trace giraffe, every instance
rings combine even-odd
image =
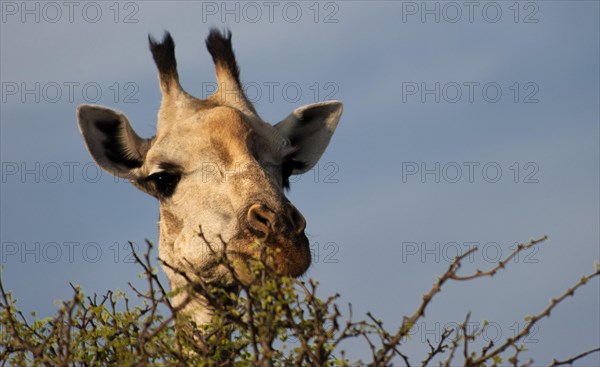
[[[227,278],[228,269],[214,259],[220,254],[231,260],[235,271],[242,277],[245,270],[241,260],[259,257],[259,245],[275,250],[272,265],[277,274],[298,277],[305,273],[311,262],[309,243],[305,233],[306,221],[298,209],[286,198],[285,189],[289,187],[289,176],[304,173],[313,167],[325,151],[341,117],[343,107],[340,101],[319,102],[297,108],[281,121],[273,125],[262,120],[244,93],[231,41],[231,32],[212,28],[206,40],[206,45],[215,65],[217,90],[204,100],[191,96],[180,86],[175,55],[175,43],[167,31],[160,42],[149,36],[149,47],[157,68],[162,99],[159,108],[155,136],[143,139],[135,132],[125,114],[104,106],[84,104],[77,107],[78,126],[88,151],[97,164],[110,174],[129,180],[134,186],[159,200],[159,258],[170,266],[163,266],[172,289],[183,287],[188,283],[181,273],[197,274],[205,282],[216,282]],[[191,297],[181,293],[172,298],[173,307],[180,307],[198,325],[209,324],[212,312],[203,298],[196,294]]]

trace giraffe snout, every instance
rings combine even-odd
[[[266,239],[270,235],[278,232],[284,232],[286,228],[290,228],[294,232],[298,234],[302,234],[306,226],[306,222],[302,214],[290,203],[286,203],[283,211],[279,214],[262,204],[253,204],[248,210],[246,219],[248,227],[254,232],[259,232],[262,239]]]

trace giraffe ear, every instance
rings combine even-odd
[[[326,101],[303,106],[293,111],[287,118],[275,125],[276,129],[289,140],[296,149],[295,154],[290,158],[295,161],[301,163],[294,168],[293,174],[300,174],[309,170],[315,165],[322,155],[327,147],[340,119],[343,109],[342,103],[338,101]]]
[[[129,179],[137,178],[136,169],[142,166],[147,152],[150,146],[150,140],[140,138],[135,132],[124,114],[102,106],[84,104],[77,107],[77,117],[79,128],[89,153],[99,166],[108,172],[116,176]]]

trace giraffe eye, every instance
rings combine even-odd
[[[176,173],[171,173],[164,171],[151,174],[146,180],[153,183],[159,195],[166,198],[171,196],[174,192],[177,184],[182,176]]]

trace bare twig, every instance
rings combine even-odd
[[[544,236],[538,239],[532,240],[524,244],[519,244],[516,249],[512,252],[504,259],[499,262],[497,266],[487,271],[477,270],[474,274],[466,276],[459,276],[453,273],[450,277],[450,279],[462,281],[467,280],[475,279],[480,277],[489,276],[493,277],[499,270],[505,269],[506,264],[512,259],[520,252],[528,249],[538,244],[547,240],[549,236]],[[477,249],[477,247],[474,248]]]
[[[573,296],[575,291],[580,287],[584,285],[593,278],[600,275],[600,268],[594,272],[586,276],[584,276],[576,283],[571,287],[568,288],[562,295],[557,298],[553,298],[547,307],[536,315],[526,318],[527,323],[523,329],[515,336],[507,339],[506,342],[500,345],[496,348],[481,356],[473,362],[476,364],[480,364],[501,353],[507,349],[508,347],[513,345],[529,334],[533,326],[539,322],[542,319],[550,316],[551,311],[555,308],[565,299],[570,296]]]
[[[556,359],[554,359],[552,363],[549,367],[554,367],[564,365],[571,365],[576,361],[593,353],[600,352],[600,347],[597,347],[584,352],[579,354],[579,355],[572,357],[563,361],[560,361]]]

